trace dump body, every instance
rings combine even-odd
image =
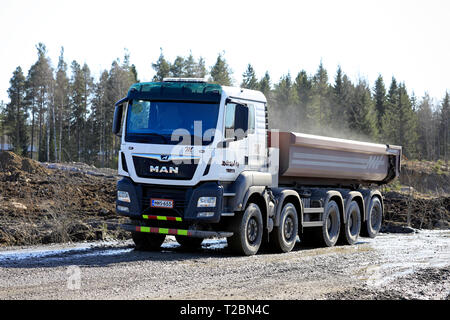
[[[400,170],[401,147],[396,146],[370,143],[290,132],[271,133],[271,141],[276,147],[276,135],[279,135],[278,145],[279,151],[279,184],[322,185],[342,187],[373,184],[384,184],[394,179],[399,174]]]

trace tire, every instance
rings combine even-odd
[[[361,231],[361,235],[367,237],[371,238],[375,238],[379,232],[381,228],[383,216],[383,208],[381,202],[379,198],[375,196],[376,197],[372,197],[369,207],[368,212],[367,218],[362,225]]]
[[[175,236],[175,237],[177,241],[181,246],[182,248],[187,249],[197,249],[201,247],[201,243],[203,242],[203,238],[199,238],[184,236]]]
[[[165,235],[163,234],[144,233],[138,232],[132,232],[132,238],[135,244],[135,250],[140,251],[155,251],[159,250],[161,246],[165,239]]]
[[[339,242],[341,244],[346,244],[351,245],[355,244],[358,239],[361,227],[361,215],[359,206],[356,201],[352,201],[346,214],[346,223],[341,225],[341,229],[340,233]]]
[[[286,203],[282,209],[280,219],[280,225],[274,228],[270,234],[270,238],[269,242],[271,251],[285,253],[291,251],[295,245],[297,237],[298,231],[298,218],[297,211],[295,207],[292,203]]]
[[[324,211],[323,216],[323,227],[308,227],[303,229],[303,234],[302,241],[304,245],[308,246],[315,245],[313,246],[331,247],[335,245],[339,237],[340,231],[340,212],[339,207],[335,201],[331,200],[328,203]]]
[[[261,209],[254,203],[250,203],[247,207],[242,216],[240,215],[235,216],[232,222],[231,229],[233,232],[233,236],[227,238],[228,247],[234,254],[250,256],[251,255],[255,255],[258,251],[261,245],[263,233],[263,223]]]

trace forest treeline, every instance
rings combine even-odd
[[[250,62],[242,76],[242,83],[234,83],[232,70],[222,52],[218,56],[213,66],[206,66],[203,57],[196,58],[191,53],[187,56],[177,56],[173,62],[168,61],[161,50],[160,57],[149,66],[155,71],[153,81],[159,81],[166,77],[186,77],[207,78],[211,82],[227,85],[234,85],[262,91],[268,99],[270,122],[271,128],[400,145],[404,147],[404,153],[407,158],[434,160],[441,159],[448,160],[450,153],[450,99],[448,91],[444,93],[442,99],[437,101],[427,94],[422,97],[409,94],[405,83],[399,83],[393,76],[388,85],[381,75],[372,85],[362,78],[353,83],[339,66],[332,77],[320,62],[315,74],[309,74],[303,69],[295,75],[286,74],[276,81],[272,80],[267,70],[262,78],[258,78]],[[69,65],[64,58],[64,51],[62,47],[57,65],[53,67],[44,44],[40,43],[36,46],[38,58],[26,73],[19,65],[12,74],[8,91],[10,103],[0,102],[0,137],[7,136],[14,152],[41,161],[59,162],[76,161],[102,166],[116,167],[119,139],[111,133],[115,102],[125,96],[130,85],[139,81],[136,67],[130,63],[130,54],[125,50],[124,58],[113,61],[109,70],[105,70],[95,80],[88,65],[73,61]]]

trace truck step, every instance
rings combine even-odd
[[[322,227],[323,225],[323,221],[306,221],[302,223],[303,227]]]
[[[308,213],[322,213],[324,212],[324,208],[322,207],[320,208],[304,208],[304,212],[305,214]]]
[[[161,228],[144,226],[139,226],[128,224],[121,224],[121,228],[127,231],[136,232],[150,233],[154,233],[172,235],[178,235],[194,237],[203,238],[207,238],[216,237],[220,238],[225,237],[230,237],[234,234],[231,232],[211,231],[193,230]]]

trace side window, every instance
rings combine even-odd
[[[230,138],[234,137],[235,123],[235,114],[236,104],[230,103],[226,105],[225,114],[225,138]]]
[[[255,133],[255,109],[254,105],[250,104],[248,106],[249,111],[248,120],[248,134],[252,134]]]

